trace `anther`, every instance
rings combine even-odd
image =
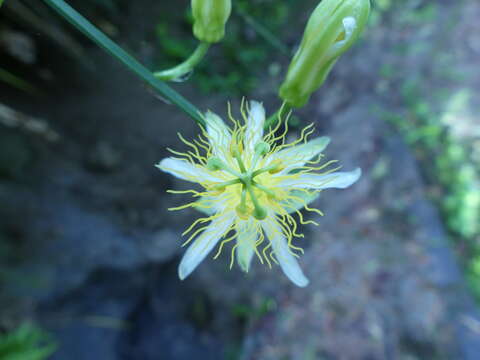
[[[222,160],[217,157],[212,157],[208,159],[206,166],[208,170],[213,171],[223,170],[225,167],[224,162],[223,164]]]
[[[271,174],[274,174],[280,172],[284,168],[281,161],[280,160],[276,160],[269,165],[263,168],[257,170],[252,173],[252,178],[253,178],[263,173],[268,172]]]
[[[284,167],[282,163],[282,161],[277,159],[278,160],[274,160],[270,166],[268,171],[270,174],[274,174],[280,172]]]
[[[263,156],[267,154],[270,150],[271,148],[269,144],[263,141],[258,143],[255,146],[255,153],[260,155]]]

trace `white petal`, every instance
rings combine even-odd
[[[252,258],[255,253],[255,245],[258,238],[258,234],[253,220],[249,219],[248,221],[241,220],[237,222],[237,232],[238,234],[236,251],[237,255],[237,260],[239,265],[244,272],[248,272]]]
[[[223,212],[228,205],[228,195],[224,194],[213,196],[203,196],[195,203],[199,205],[194,207],[195,209],[207,215],[211,216],[218,212]]]
[[[289,192],[289,195],[295,197],[295,199],[290,199],[286,201],[281,202],[281,204],[288,213],[290,214],[299,210],[314,201],[320,196],[320,192],[313,192],[309,193],[302,190],[293,190]]]
[[[279,187],[304,188],[315,189],[324,189],[331,188],[344,189],[350,186],[360,178],[362,169],[358,168],[349,172],[336,172],[324,175],[312,174],[302,174],[297,177],[285,180],[278,184]]]
[[[199,265],[215,246],[234,221],[235,217],[233,213],[227,213],[222,216],[215,219],[208,226],[187,250],[180,263],[178,270],[179,278],[183,281]]]
[[[332,55],[339,50],[349,42],[357,25],[355,18],[350,16],[351,17],[345,17],[342,21],[344,29],[344,38],[341,40],[335,43],[330,51]]]
[[[274,154],[270,157],[270,161],[278,159],[282,161],[287,167],[281,173],[285,173],[290,171],[295,168],[303,166],[306,162],[322,152],[328,145],[331,139],[327,137],[319,137],[306,143],[282,150]]]
[[[209,137],[209,141],[212,147],[213,153],[216,156],[225,161],[227,157],[229,150],[231,139],[231,134],[229,129],[222,119],[214,113],[210,111],[206,113],[205,119],[207,131]]]
[[[214,175],[209,171],[203,167],[197,165],[193,165],[187,161],[182,159],[172,158],[164,158],[160,163],[155,166],[163,171],[171,174],[181,179],[199,183],[206,182],[220,182],[225,181],[219,177]]]
[[[260,102],[254,101],[250,101],[250,107],[249,112],[247,120],[245,136],[245,148],[249,149],[253,153],[255,145],[262,140],[264,131],[263,129],[265,121],[265,110],[263,106]]]
[[[305,276],[296,259],[290,252],[287,241],[282,232],[281,228],[275,220],[266,220],[261,224],[268,238],[272,245],[272,248],[279,263],[283,271],[288,278],[299,287],[304,287],[308,285],[309,281]]]

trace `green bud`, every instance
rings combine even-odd
[[[296,107],[302,107],[307,103],[310,95],[322,85],[337,60],[358,38],[366,24],[370,10],[370,0],[323,0],[313,12],[307,24],[301,44],[290,65],[285,79],[280,88],[279,96],[291,106]]]
[[[225,25],[231,13],[231,0],[192,0],[191,4],[192,8],[192,13],[194,21],[193,28],[194,36],[203,42],[214,43],[219,41],[224,37],[225,29]]]

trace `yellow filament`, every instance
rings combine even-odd
[[[194,238],[201,232],[208,228],[208,225],[207,225],[195,231],[182,245],[182,247],[183,247],[190,243],[193,239]]]
[[[214,259],[217,259],[220,255],[223,249],[224,245],[232,241],[237,237],[237,233],[235,233],[235,234],[228,238],[224,240],[222,240],[220,244],[217,252],[214,257]]]
[[[235,244],[232,248],[231,253],[230,270],[232,269],[234,262],[235,255],[235,251],[238,246],[238,244]]]

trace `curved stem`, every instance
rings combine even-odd
[[[292,110],[292,105],[291,107],[288,103],[284,102],[280,108],[272,115],[265,121],[264,128],[267,129],[272,126],[278,121],[279,121],[285,116]]]
[[[154,76],[158,79],[166,81],[174,81],[181,78],[191,72],[194,68],[204,57],[208,51],[210,45],[209,43],[201,42],[189,58],[180,64],[172,68],[160,71],[154,72]]]
[[[242,17],[245,22],[253,28],[255,32],[256,32],[268,42],[271,46],[275,48],[285,55],[290,55],[291,51],[288,47],[283,44],[282,41],[277,38],[272,31],[271,31],[245,12],[245,11],[238,6],[234,9],[236,9],[237,13]]]

